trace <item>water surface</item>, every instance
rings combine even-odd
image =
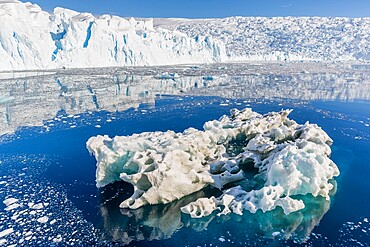
[[[264,73],[236,73],[243,68],[229,70],[224,66],[213,69],[189,66],[189,71],[173,79],[159,79],[156,75],[166,71],[187,71],[186,67],[176,68],[149,68],[138,71],[122,70],[91,70],[87,73],[73,71],[0,80],[0,120],[1,124],[0,165],[0,244],[36,245],[40,246],[59,245],[108,245],[151,246],[290,246],[369,246],[370,232],[370,183],[367,178],[370,173],[370,74],[365,69],[334,72],[312,73],[297,71],[281,73],[265,67],[260,70]],[[309,121],[322,127],[334,141],[332,157],[342,173],[334,182],[336,186],[330,202],[320,197],[302,196],[307,208],[287,216],[279,209],[266,213],[219,216],[212,215],[201,219],[193,219],[179,212],[179,208],[198,197],[219,193],[214,189],[208,188],[168,205],[147,206],[136,210],[120,210],[118,204],[132,193],[132,187],[122,181],[98,190],[95,185],[95,159],[88,154],[85,144],[89,137],[100,134],[114,135],[129,135],[146,131],[168,130],[181,131],[189,127],[201,128],[205,121],[215,119],[235,108],[241,109],[249,107],[260,113],[290,108],[294,110],[289,117],[300,123]],[[7,199],[18,200],[10,205],[2,202]]]

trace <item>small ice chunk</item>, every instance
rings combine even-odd
[[[3,201],[3,203],[7,206],[8,206],[17,202],[19,200],[15,198],[9,198]]]
[[[3,210],[7,211],[10,211],[15,209],[21,206],[21,205],[17,203],[13,203],[15,204],[12,204],[8,206]]]
[[[274,237],[275,237],[281,234],[280,232],[276,231],[277,232],[273,232],[272,235]]]
[[[225,238],[221,236],[218,240],[221,242],[225,242],[227,240]]]
[[[32,205],[31,208],[37,210],[42,209],[44,207],[43,203],[37,203],[39,204]]]
[[[13,220],[18,220],[16,219],[20,216],[17,214],[15,214],[11,216],[12,221]]]
[[[39,218],[36,220],[40,223],[44,224],[48,222],[49,218],[46,216],[44,216]]]
[[[62,241],[63,239],[61,235],[59,233],[55,238],[54,237],[52,241],[55,243],[58,243]]]
[[[159,74],[158,74],[153,77],[156,79],[162,79],[166,80],[170,79],[174,80],[180,77],[179,76],[177,73],[175,73],[164,72]]]
[[[0,232],[0,238],[4,237],[14,232],[13,228],[9,228]]]

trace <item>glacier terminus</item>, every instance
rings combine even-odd
[[[158,19],[124,18],[107,14],[98,16],[88,13],[82,13],[58,7],[51,13],[43,11],[38,5],[14,0],[1,0],[0,5],[0,66],[1,70],[20,70],[128,66],[143,66],[246,61],[366,61],[370,59],[369,49],[370,45],[370,18],[292,17],[232,17],[220,19]]]

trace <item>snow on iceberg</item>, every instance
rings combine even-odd
[[[165,204],[179,199],[200,190],[209,185],[219,188],[223,193],[220,197],[201,198],[181,208],[182,212],[190,214],[194,218],[206,216],[217,210],[222,214],[234,213],[243,215],[243,209],[254,213],[259,209],[264,212],[273,210],[277,207],[283,208],[285,215],[305,207],[304,202],[294,196],[311,194],[315,197],[320,196],[330,201],[329,193],[333,186],[330,180],[339,175],[339,170],[330,158],[332,140],[322,129],[315,124],[306,123],[302,125],[288,118],[290,110],[261,115],[248,108],[241,111],[233,109],[230,116],[223,116],[218,120],[206,122],[202,131],[190,128],[181,133],[169,132],[149,132],[127,136],[117,136],[113,138],[106,136],[91,137],[87,142],[87,148],[97,159],[96,183],[99,188],[113,182],[122,180],[131,183],[134,187],[133,195],[121,203],[119,207],[135,209],[148,204]],[[240,182],[251,180],[250,184]],[[256,174],[251,178],[250,173]]]

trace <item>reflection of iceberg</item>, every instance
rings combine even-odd
[[[98,188],[122,180],[134,185],[134,193],[120,204],[121,208],[136,209],[146,205],[163,204],[175,201],[211,185],[221,190],[223,194],[219,197],[209,197],[201,198],[181,208],[184,213],[189,213],[194,219],[210,215],[215,211],[222,211],[217,215],[226,215],[232,212],[241,216],[245,210],[255,214],[259,210],[266,212],[281,207],[286,215],[306,207],[303,200],[296,198],[303,195],[321,196],[329,200],[329,194],[334,186],[328,181],[339,174],[338,168],[329,158],[331,152],[330,147],[332,141],[324,131],[316,125],[307,123],[301,125],[287,118],[290,111],[261,115],[248,109],[241,111],[234,109],[230,115],[205,123],[203,131],[190,128],[181,133],[175,133],[171,131],[136,134],[132,136],[115,137],[99,136],[90,138],[87,143],[87,147],[95,156],[97,161],[96,180]],[[247,183],[234,184],[243,180],[254,182],[252,186]],[[250,173],[258,173],[251,180]]]
[[[303,200],[306,207],[303,209],[287,215],[280,208],[264,213],[259,211],[254,214],[248,212],[242,215],[238,215],[234,214],[226,216],[218,217],[214,214],[198,219],[194,219],[186,215],[181,215],[180,208],[195,199],[212,193],[211,189],[207,188],[203,190],[177,201],[164,205],[159,205],[143,207],[136,210],[122,209],[118,210],[119,200],[114,200],[107,203],[105,197],[102,201],[101,212],[103,219],[103,224],[101,232],[101,236],[102,240],[117,242],[125,245],[139,241],[147,241],[167,239],[176,233],[177,237],[181,238],[181,234],[188,234],[178,230],[187,228],[199,232],[212,228],[212,224],[216,224],[223,223],[225,229],[231,231],[240,236],[244,235],[251,236],[257,234],[264,237],[267,242],[271,239],[291,239],[297,242],[305,242],[309,237],[314,227],[318,225],[325,213],[329,210],[330,202],[324,198],[320,197],[316,198],[310,195],[299,197]]]
[[[128,244],[133,241],[140,241],[144,240],[149,241],[154,240],[167,239],[171,237],[174,233],[185,225],[189,226],[190,219],[183,223],[182,220],[180,208],[192,201],[196,198],[204,196],[210,193],[209,188],[196,193],[169,204],[144,207],[136,210],[123,209],[119,209],[118,205],[120,202],[116,199],[107,202],[107,198],[102,198],[103,203],[100,209],[103,220],[103,228],[102,236],[103,240],[108,240]]]

